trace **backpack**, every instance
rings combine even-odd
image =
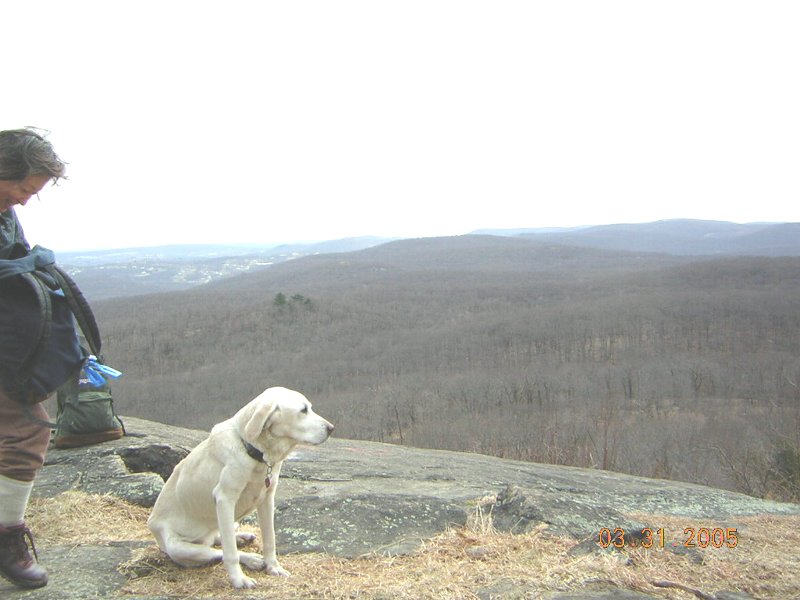
[[[79,343],[74,324],[76,320],[92,353],[99,356],[101,342],[97,324],[88,302],[68,274],[56,266],[53,251],[37,246],[29,250],[19,243],[4,249],[3,255],[10,258],[0,259],[0,364],[0,386],[6,394],[25,405],[32,405],[44,400],[68,380],[76,377],[89,354]]]
[[[59,448],[68,448],[93,444],[120,438],[126,434],[122,420],[116,415],[113,405],[113,398],[107,381],[103,375],[92,375],[99,369],[112,377],[118,377],[119,373],[96,363],[94,357],[90,357],[85,367],[81,369],[80,376],[71,379],[57,390],[57,412],[56,427],[53,437],[53,444]]]

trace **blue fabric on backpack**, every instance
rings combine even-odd
[[[45,266],[55,264],[55,254],[50,250],[40,246],[36,246],[30,250],[28,254],[18,258],[0,259],[0,280],[24,273],[30,273]],[[21,250],[22,246],[19,244],[13,246]],[[13,252],[9,249],[8,253],[13,255]],[[0,255],[4,254],[0,251]]]

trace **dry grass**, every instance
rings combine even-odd
[[[696,598],[687,588],[711,594],[721,589],[740,590],[762,599],[800,598],[800,517],[765,516],[738,518],[732,523],[697,522],[673,517],[630,515],[664,528],[667,545],[683,545],[685,527],[737,528],[737,547],[696,549],[686,556],[667,550],[632,547],[620,551],[585,554],[570,552],[576,545],[572,540],[551,537],[539,529],[524,535],[498,534],[478,504],[472,522],[465,528],[453,529],[424,542],[416,553],[402,557],[368,556],[355,559],[343,559],[321,554],[294,554],[281,557],[282,565],[298,576],[287,578],[271,577],[263,573],[249,573],[260,585],[253,590],[232,591],[222,565],[187,570],[175,566],[153,545],[141,551],[119,569],[130,577],[124,593],[139,595],[169,595],[178,598],[214,598],[219,600],[269,597],[290,598],[448,599],[477,598],[478,591],[494,590],[494,597],[536,598],[547,591],[579,589],[600,582],[643,591],[665,598]],[[69,491],[53,499],[35,500],[29,510],[29,522],[36,532],[39,548],[57,544],[94,544],[151,539],[145,525],[149,511],[109,496],[92,496]],[[686,589],[654,587],[653,582],[677,583]]]

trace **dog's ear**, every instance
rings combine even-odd
[[[255,410],[247,422],[244,428],[244,436],[247,441],[251,441],[256,440],[274,417],[280,410],[278,404],[262,404]]]

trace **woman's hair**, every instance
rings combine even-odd
[[[56,154],[51,144],[35,128],[28,127],[21,129],[0,131],[0,180],[21,181],[32,175],[49,175],[54,182],[61,178],[65,178],[66,165]]]

